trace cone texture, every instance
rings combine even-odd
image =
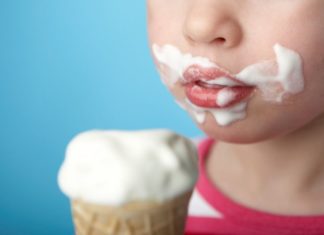
[[[72,211],[76,234],[79,235],[183,235],[187,212],[188,205],[191,194],[191,192],[164,203],[146,202],[132,203],[124,205],[120,207],[100,206],[76,200],[72,201]]]

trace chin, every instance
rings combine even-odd
[[[270,127],[271,125],[266,126],[261,123],[257,125],[253,121],[246,119],[241,120],[233,123],[227,126],[219,126],[216,122],[214,118],[209,114],[208,114],[204,123],[202,124],[198,124],[198,127],[208,136],[216,140],[229,143],[240,144],[251,144],[260,142],[268,140],[277,137],[278,133],[275,128]]]

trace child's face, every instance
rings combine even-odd
[[[285,98],[284,102],[278,103],[265,100],[258,88],[249,98],[246,117],[225,127],[218,124],[210,113],[206,116],[205,122],[198,124],[208,135],[224,141],[246,143],[260,141],[289,133],[300,129],[315,119],[324,122],[324,0],[171,0],[148,0],[148,26],[150,43],[159,45],[172,44],[184,53],[189,53],[195,56],[205,57],[228,71],[232,74],[236,74],[249,65],[262,61],[275,58],[272,46],[278,43],[298,53],[302,59],[303,76],[305,85],[303,91]],[[169,89],[178,101],[186,98],[185,86],[179,82]]]

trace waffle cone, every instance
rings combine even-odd
[[[153,202],[134,202],[118,207],[91,204],[77,200],[72,200],[72,211],[76,234],[79,235],[183,235],[189,200],[192,192],[189,192],[169,201],[161,203]]]

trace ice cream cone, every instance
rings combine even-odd
[[[160,203],[156,202],[135,202],[116,207],[111,206],[90,204],[79,200],[72,200],[72,211],[76,234],[79,235],[183,235],[188,205],[191,194],[191,192],[188,192],[177,197],[171,200]]]
[[[160,129],[134,132],[94,130],[81,133],[71,140],[67,148],[66,157],[60,169],[58,180],[61,190],[70,198],[72,205],[72,211],[76,234],[81,235],[183,235],[189,200],[198,175],[196,147],[190,140],[169,130]]]

